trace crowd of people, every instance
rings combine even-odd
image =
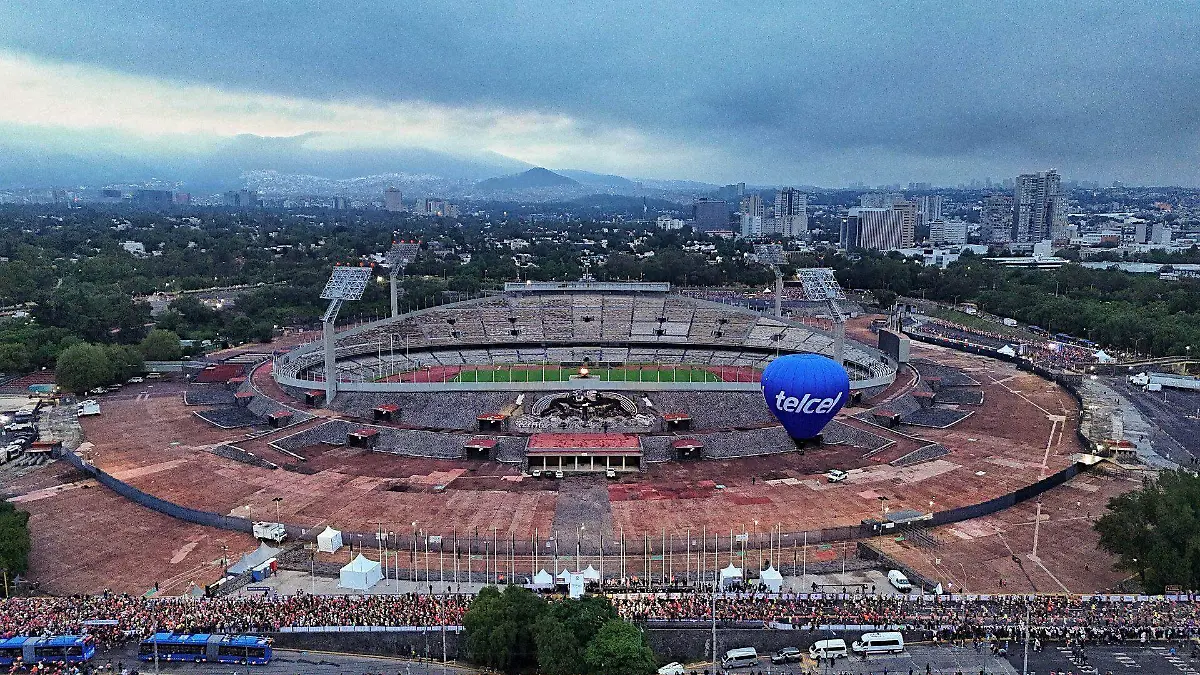
[[[1127,602],[1045,595],[1029,602],[1020,596],[1001,596],[972,600],[925,599],[903,596],[863,595],[843,598],[804,598],[783,596],[719,597],[716,602],[716,621],[727,623],[751,622],[802,629],[814,629],[823,625],[893,626],[925,631],[942,640],[962,640],[1022,633],[1027,614],[1034,635],[1047,640],[1078,640],[1092,642],[1175,639],[1200,635],[1200,602],[1160,600]],[[623,617],[636,621],[712,621],[713,604],[711,595],[638,595],[614,601]]]
[[[436,627],[444,625],[459,625],[472,597],[464,595],[415,595],[322,596],[302,594],[273,597],[252,595],[217,598],[183,598],[151,599],[119,594],[89,596],[16,598],[0,601],[0,636],[90,633],[102,645],[110,645],[127,639],[144,637],[156,631],[192,633],[235,633],[277,631],[282,627],[340,626],[407,626]]]
[[[1038,639],[1108,642],[1180,639],[1200,635],[1200,602],[1153,599],[1126,602],[1044,595],[1028,602],[1023,596],[999,596],[974,600],[875,595],[814,597],[786,595],[720,595],[715,602],[717,622],[806,630],[825,625],[890,626],[927,632],[930,637],[948,641],[1020,634],[1027,617]],[[114,594],[52,598],[15,598],[0,602],[0,636],[88,633],[104,646],[161,631],[235,633],[276,631],[283,627],[344,626],[398,626],[431,627],[460,625],[472,597],[467,595],[415,595],[324,596],[304,594],[294,596],[154,599]],[[707,622],[712,620],[713,596],[695,593],[642,594],[614,596],[613,603],[622,617],[634,622]]]

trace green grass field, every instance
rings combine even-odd
[[[686,366],[675,368],[656,366],[648,366],[642,370],[634,367],[610,368],[599,368],[591,370],[590,377],[602,381],[681,382],[721,382],[721,378],[708,370]],[[524,367],[515,368],[503,367],[499,370],[492,368],[461,371],[452,381],[459,382],[544,382],[566,381],[578,374],[578,368],[565,368],[558,366],[548,366],[544,369]]]

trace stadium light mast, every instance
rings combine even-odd
[[[393,245],[385,255],[385,262],[389,268],[390,302],[392,319],[399,316],[398,291],[397,277],[403,277],[407,266],[415,259],[419,251],[420,241],[414,240],[412,241],[393,241]]]
[[[373,269],[365,266],[356,267],[344,266],[335,266],[330,278],[319,298],[331,301],[322,318],[325,376],[326,404],[331,403],[336,395],[337,381],[335,350],[335,321],[344,302],[361,300]]]
[[[774,304],[774,317],[782,318],[783,275],[780,268],[786,261],[786,255],[782,246],[778,244],[755,244],[754,249],[754,255],[757,262],[770,268],[775,277]]]
[[[805,294],[809,299],[825,302],[834,323],[835,334],[834,359],[840,364],[844,364],[845,328],[846,317],[837,301],[845,300],[845,294],[838,284],[834,275],[834,270],[829,268],[805,268],[796,271]]]

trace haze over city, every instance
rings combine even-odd
[[[1057,167],[1066,177],[1129,184],[1194,186],[1200,183],[1198,13],[1191,2],[992,3],[908,2],[849,6],[839,2],[747,3],[612,2],[388,2],[361,0],[330,5],[288,2],[94,2],[79,0],[17,0],[0,5],[0,183],[139,181],[151,177],[180,180],[223,164],[343,177],[389,171],[484,177],[540,166],[662,179],[828,186],[926,181],[936,185],[1010,176],[1038,167]]]

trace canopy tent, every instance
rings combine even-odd
[[[323,531],[317,535],[318,550],[322,552],[333,553],[340,549],[343,545],[342,534],[340,531],[328,526]]]
[[[1009,357],[1015,357],[1017,354],[1016,350],[1010,345],[1006,345],[997,350],[998,353]]]
[[[1098,350],[1094,355],[1097,361],[1102,364],[1106,364],[1114,362],[1115,360],[1113,357],[1102,350]]]
[[[554,583],[554,577],[544,569],[542,569],[534,575],[531,585],[532,588],[536,590],[545,590],[553,587]]]
[[[571,577],[571,573],[567,569],[563,569],[557,576],[557,583],[561,585],[565,585],[569,583]]]
[[[768,566],[768,568],[760,572],[760,582],[769,592],[778,593],[781,591],[783,579],[781,574],[772,566]]]
[[[382,579],[381,566],[379,562],[369,560],[360,553],[357,557],[340,569],[340,576],[339,587],[363,591],[367,591]]]
[[[259,547],[255,550],[242,556],[238,563],[228,568],[228,573],[236,575],[242,574],[264,563],[278,555],[279,549],[270,547],[265,543],[260,543]]]
[[[729,566],[720,570],[720,581],[722,590],[741,582],[743,578],[742,568],[735,567],[731,562]]]
[[[599,582],[601,578],[599,572],[590,565],[581,572],[586,582]]]

